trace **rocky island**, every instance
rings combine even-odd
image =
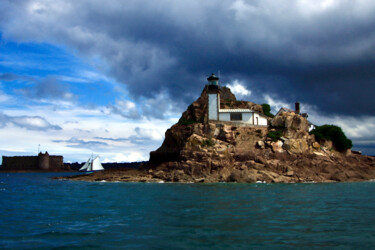
[[[208,78],[209,84],[205,86],[199,98],[188,107],[176,124],[166,131],[164,141],[160,148],[150,153],[150,161],[137,169],[122,169],[101,171],[86,175],[70,177],[70,179],[94,181],[159,182],[240,182],[245,183],[265,182],[269,183],[274,182],[292,183],[297,182],[323,182],[362,181],[375,179],[375,157],[362,155],[358,152],[351,151],[351,141],[343,138],[349,142],[350,146],[343,146],[333,139],[309,132],[311,125],[307,119],[307,115],[300,112],[299,102],[296,106],[296,110],[281,109],[274,117],[265,114],[264,106],[246,101],[238,101],[229,88],[219,86],[217,77],[213,75]],[[340,140],[343,135],[339,134]]]

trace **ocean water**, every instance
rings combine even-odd
[[[355,248],[370,249],[375,247],[375,182],[349,183],[312,184],[202,184],[101,183],[53,180],[49,178],[57,173],[0,173],[0,248],[16,248],[25,249],[32,248],[101,249],[105,248],[152,249],[199,249],[304,248]]]

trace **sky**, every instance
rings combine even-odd
[[[91,154],[98,154],[104,162],[127,162],[148,160],[150,151],[157,149],[162,143],[166,129],[177,122],[183,111],[199,96],[210,73],[220,74],[220,84],[230,87],[238,99],[270,104],[274,114],[282,107],[293,108],[296,101],[300,101],[302,112],[309,113],[309,120],[317,125],[330,124],[341,126],[354,145],[354,149],[367,154],[375,155],[375,20],[375,2],[364,0],[287,0],[283,1],[261,0],[184,1],[118,0],[99,1],[93,0],[70,1],[66,0],[1,0],[0,5],[0,154],[8,156],[19,155],[35,155],[39,150],[63,156],[66,162],[86,161]]]

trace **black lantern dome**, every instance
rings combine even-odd
[[[209,85],[216,85],[218,86],[219,77],[218,77],[213,73],[212,72],[211,77],[210,75],[207,79],[209,83]]]

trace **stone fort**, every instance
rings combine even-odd
[[[2,157],[2,166],[0,170],[5,171],[19,171],[23,170],[38,171],[54,171],[65,170],[63,160],[63,156],[49,155],[47,151],[44,154],[40,152],[37,156],[15,156],[11,157],[5,156]]]

